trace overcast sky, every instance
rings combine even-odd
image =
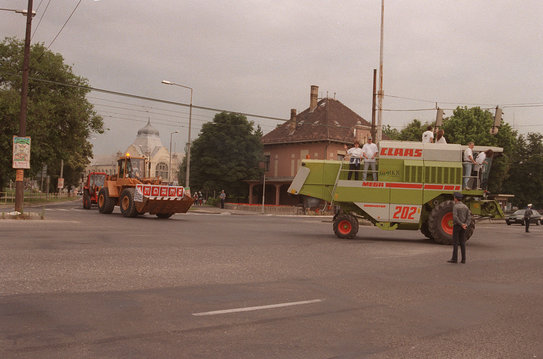
[[[288,119],[291,107],[303,112],[309,105],[310,85],[319,85],[320,96],[334,97],[371,122],[372,73],[379,63],[380,0],[321,1],[317,0],[232,1],[132,0],[83,0],[50,49],[63,55],[66,63],[72,66],[75,73],[88,79],[93,87],[171,101],[189,103],[190,90],[161,84],[164,79],[192,87],[194,91],[193,103],[197,105]],[[386,0],[385,4],[384,39],[384,89],[386,96],[383,105],[384,110],[432,109],[438,103],[448,117],[457,105],[486,107],[504,106],[505,120],[521,133],[543,131],[543,0],[441,0]],[[94,136],[95,154],[102,154],[126,149],[148,118],[159,131],[164,145],[168,146],[171,132],[178,130],[173,136],[173,147],[181,152],[187,139],[188,109],[93,92],[89,97],[105,120],[106,134]],[[78,3],[74,0],[34,0],[33,41],[49,46]],[[435,121],[435,111],[383,111],[383,123],[400,129],[414,118],[424,121]],[[23,15],[0,10],[0,35],[24,38],[25,20]],[[203,122],[212,120],[214,112],[196,110],[193,114],[192,139],[196,138]],[[0,0],[0,8],[22,9],[28,7],[25,0]],[[281,121],[252,119],[268,132]],[[510,107],[521,104],[529,107]]]

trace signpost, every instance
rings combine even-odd
[[[29,137],[23,137],[13,136],[13,168],[19,170],[30,169],[30,160],[31,138]]]

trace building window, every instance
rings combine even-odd
[[[270,155],[265,155],[264,158],[264,171],[267,172],[269,171],[270,167]]]
[[[168,165],[165,163],[158,163],[156,166],[156,176],[159,177],[159,176],[163,179],[168,179],[169,181],[168,174]]]

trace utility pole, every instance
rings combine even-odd
[[[384,0],[381,0],[381,15],[380,38],[380,47],[379,70],[379,81],[378,104],[378,115],[377,138],[377,143],[381,141],[382,137],[382,105],[384,93],[383,90],[383,49],[384,27]]]
[[[372,123],[370,132],[371,134],[372,139],[376,142],[377,142],[376,135],[376,125],[375,120],[376,120],[375,116],[376,108],[376,75],[377,71],[375,68],[373,71],[373,80],[372,101]]]
[[[28,0],[28,10],[26,16],[27,17],[24,49],[24,53],[22,75],[21,98],[20,123],[19,126],[19,137],[26,137],[26,122],[28,103],[28,87],[29,71],[30,49],[31,34],[32,18],[33,14],[32,10],[33,6],[33,0]],[[17,169],[16,172],[15,201],[15,211],[22,213],[23,209],[24,195],[24,169]]]

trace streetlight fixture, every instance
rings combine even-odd
[[[171,178],[172,172],[171,168],[172,164],[172,135],[180,132],[177,130],[175,131],[170,133],[169,153],[169,170],[168,179],[170,184],[172,184],[172,180]]]
[[[162,83],[168,85],[172,85],[182,87],[190,90],[190,99],[188,133],[187,151],[186,158],[186,170],[185,187],[189,188],[190,184],[190,164],[191,142],[191,126],[192,106],[193,90],[191,87],[165,80],[163,80]]]

